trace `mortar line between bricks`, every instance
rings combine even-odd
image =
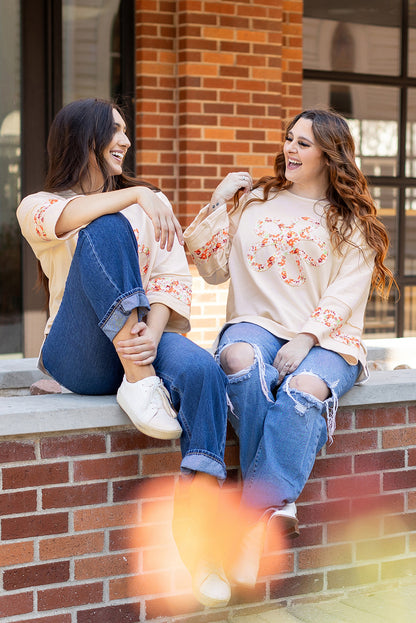
[[[40,559],[40,538],[41,537],[37,536],[33,539],[33,561],[39,564],[43,562]]]
[[[108,431],[105,436],[105,442],[106,450],[106,454],[112,454],[111,447],[112,439],[112,435],[111,431]]]
[[[38,593],[40,589],[38,588],[37,588],[33,590],[33,611],[36,612],[38,611]]]
[[[75,525],[74,508],[69,508],[68,511],[68,527],[67,534],[70,535],[75,534]]]
[[[36,460],[40,461],[41,459],[42,461],[41,452],[41,447],[40,438],[36,438],[34,444],[35,454]]]
[[[42,512],[42,486],[38,486],[35,490],[36,490],[36,512]],[[19,491],[23,491],[23,489],[19,489]]]
[[[69,484],[74,484],[74,462],[73,458],[70,459],[68,463],[68,480]]]

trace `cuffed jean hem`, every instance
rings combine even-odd
[[[226,478],[227,474],[225,464],[214,457],[208,456],[206,452],[200,451],[202,452],[190,452],[185,455],[181,463],[181,471],[185,474],[197,472],[203,472],[211,475],[223,482]]]
[[[141,321],[144,316],[149,312],[150,306],[147,298],[142,288],[136,288],[136,289],[123,294],[116,299],[102,320],[100,321],[99,326],[108,338],[112,341],[122,328],[133,310],[137,308],[138,321]]]

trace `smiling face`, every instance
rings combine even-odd
[[[110,143],[105,148],[103,152],[103,156],[108,172],[108,174],[112,176],[121,174],[123,162],[128,149],[131,144],[126,134],[126,125],[120,113],[115,109],[113,109],[114,133]]]
[[[100,159],[102,163],[100,168],[95,152],[90,149],[88,161],[88,171],[81,181],[80,188],[85,193],[102,192],[105,182],[105,177],[121,175],[124,158],[131,143],[125,133],[126,127],[123,118],[116,109],[112,109],[112,117],[113,121],[112,130],[112,137],[102,151]],[[105,176],[103,173],[102,166],[104,166],[105,172]],[[78,191],[78,186],[73,188]]]
[[[329,181],[328,174],[328,168],[322,151],[317,144],[313,133],[312,120],[301,117],[287,133],[283,150],[285,158],[285,177],[292,182],[291,191],[301,196],[314,199],[319,199],[324,198]]]

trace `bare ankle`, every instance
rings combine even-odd
[[[151,376],[156,376],[155,370],[152,365],[144,366],[140,366],[133,364],[128,364],[121,360],[124,369],[126,380],[131,383],[136,382],[142,380]]]

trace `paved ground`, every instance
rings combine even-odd
[[[397,587],[358,593],[352,593],[345,597],[307,604],[300,604],[249,615],[239,615],[235,614],[225,622],[218,623],[296,623],[300,622],[311,623],[416,623],[416,580],[414,579]]]

